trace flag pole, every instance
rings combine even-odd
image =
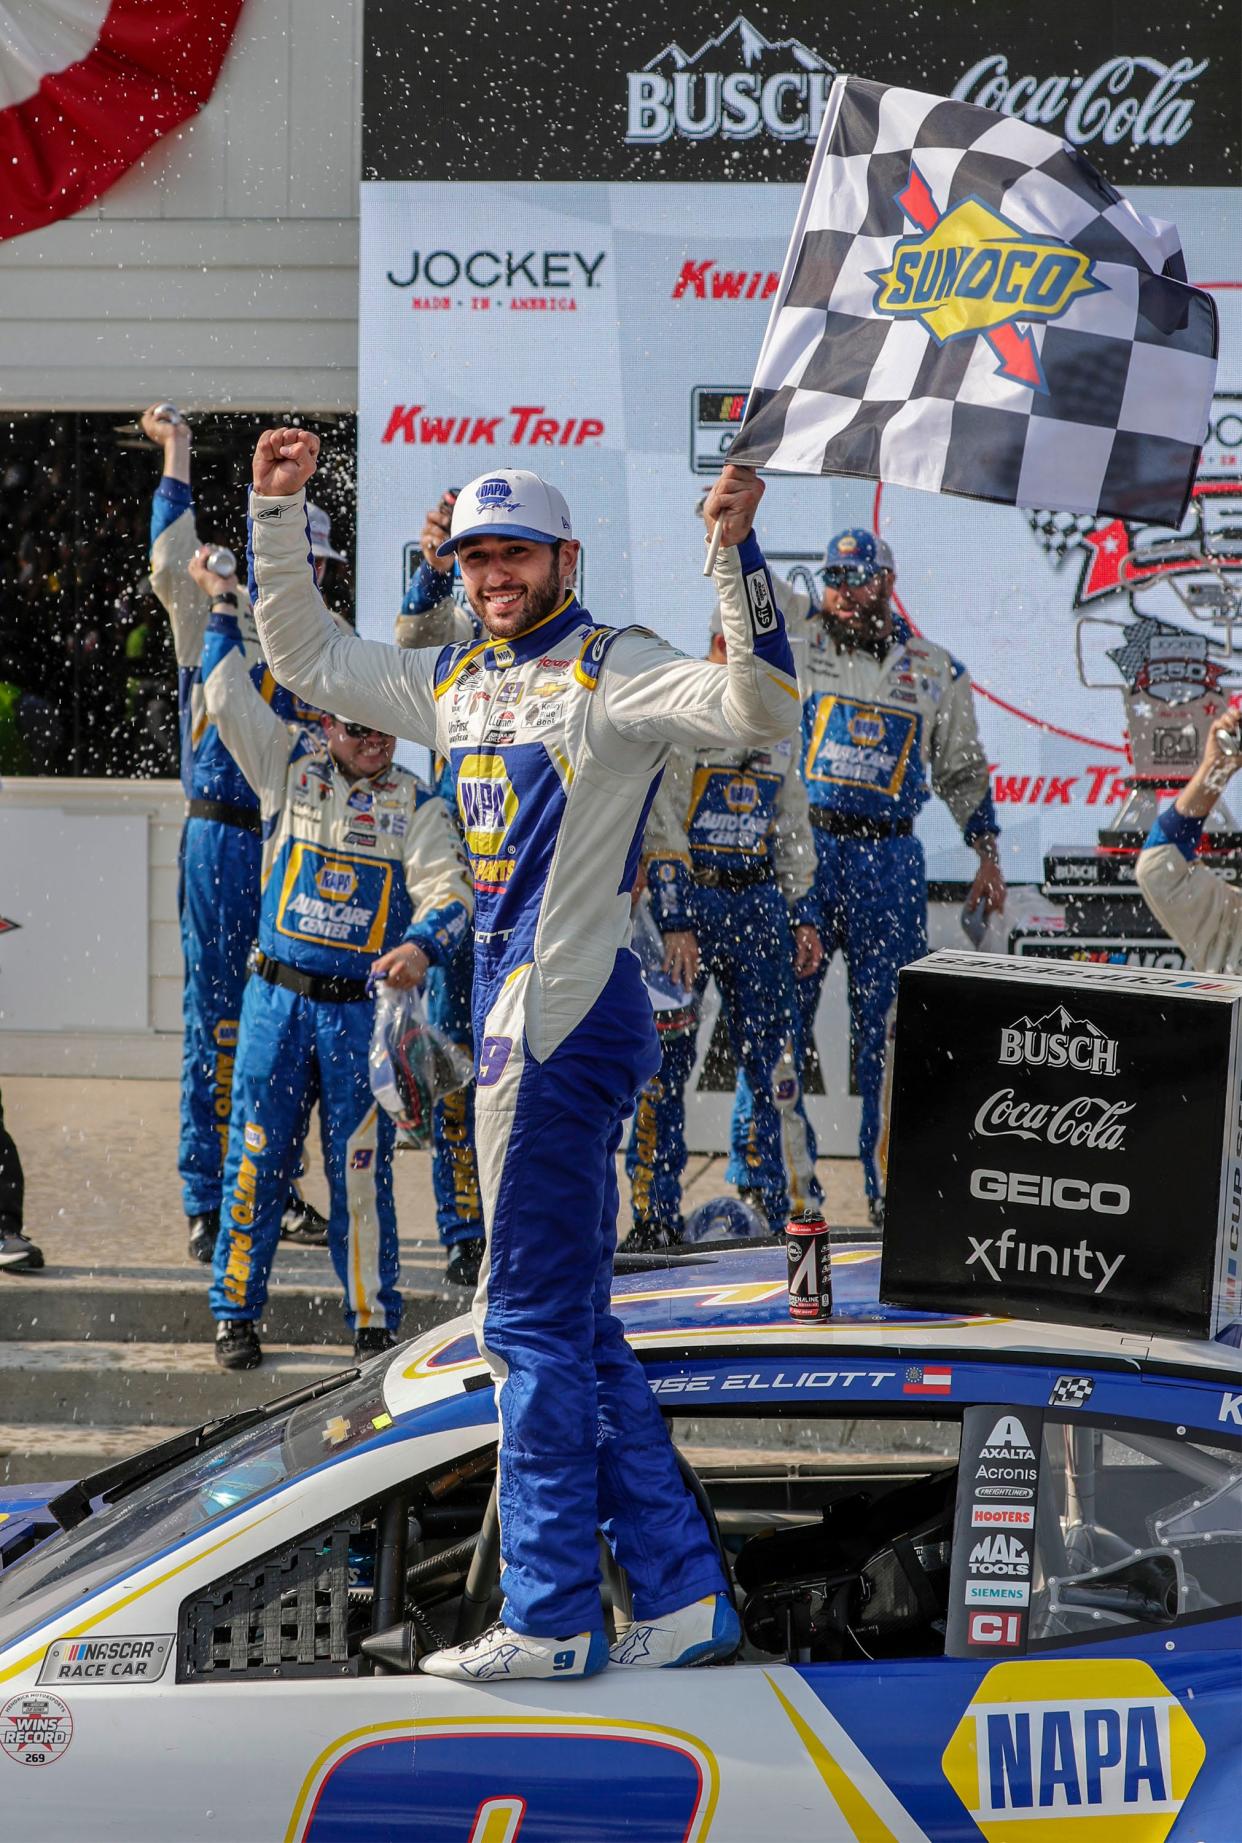
[[[708,578],[713,574],[721,546],[722,538],[723,518],[717,518],[713,527],[703,568],[703,575]]]

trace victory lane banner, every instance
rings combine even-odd
[[[1045,130],[985,108],[861,79],[838,77],[833,86],[731,461],[781,472],[848,475],[1033,508],[1181,523],[1208,428],[1219,342],[1212,295],[1190,286],[1175,227],[1140,214],[1079,152]]]
[[[939,952],[902,970],[896,1011],[892,1125],[880,1298],[888,1303],[1204,1337],[1216,1336],[1241,1317],[1239,1233],[1242,1216],[1242,979]]]

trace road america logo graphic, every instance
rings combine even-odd
[[[1165,1843],[1205,1759],[1205,1746],[1188,1713],[1146,1663],[1132,1659],[1059,1661],[1045,1658],[1037,1663],[1015,1662],[993,1665],[970,1701],[941,1759],[945,1777],[988,1843],[1011,1843],[1021,1833],[1022,1843],[1073,1843],[1080,1819],[1082,1840],[1107,1838],[1107,1843]]]
[[[999,376],[1040,392],[1048,391],[1030,325],[1048,323],[1061,317],[1079,296],[1100,291],[1105,285],[1094,276],[1092,259],[1058,239],[1031,235],[976,198],[966,199],[942,215],[918,166],[912,161],[908,181],[897,201],[917,232],[897,239],[888,268],[870,272],[876,287],[873,310],[883,317],[916,321],[938,346],[966,337],[983,337],[996,355]]]

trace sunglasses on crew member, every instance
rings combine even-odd
[[[379,730],[375,727],[359,723],[341,722],[340,726],[346,735],[352,739],[359,740],[372,736],[386,737],[387,733]]]
[[[882,572],[877,569],[863,565],[827,565],[821,572],[821,578],[825,586],[837,588],[846,586],[853,587],[860,587],[872,580]]]

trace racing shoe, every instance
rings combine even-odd
[[[567,1637],[534,1637],[513,1631],[498,1620],[477,1638],[427,1655],[421,1660],[420,1669],[425,1674],[462,1681],[508,1681],[591,1676],[602,1670],[609,1661],[606,1635],[602,1631],[581,1633]]]
[[[19,1230],[0,1231],[0,1271],[31,1272],[42,1269],[45,1263],[42,1251]]]
[[[262,1363],[262,1349],[255,1326],[251,1321],[218,1321],[215,1342],[215,1357],[217,1364],[226,1369],[235,1370],[253,1369]]]
[[[297,1245],[317,1247],[327,1247],[328,1220],[316,1207],[295,1190],[291,1190],[288,1202],[281,1220],[280,1237]]]
[[[610,1664],[629,1669],[672,1668],[720,1663],[733,1656],[742,1641],[739,1617],[726,1594],[717,1592],[651,1622],[633,1621],[620,1635],[609,1651]]]
[[[212,1264],[219,1227],[219,1212],[203,1212],[191,1215],[187,1218],[188,1236],[188,1252],[190,1259],[203,1264]]]
[[[483,1237],[468,1237],[459,1241],[450,1248],[445,1274],[446,1283],[473,1289],[477,1287],[485,1245]]]
[[[390,1331],[381,1327],[366,1327],[355,1332],[353,1351],[355,1362],[363,1362],[374,1356],[395,1348],[396,1340]]]
[[[871,1226],[874,1230],[882,1232],[884,1227],[885,1217],[885,1205],[883,1197],[869,1197],[867,1201],[869,1218]]]
[[[681,1222],[670,1223],[648,1216],[635,1218],[623,1245],[624,1252],[655,1252],[679,1246],[683,1240]]]

